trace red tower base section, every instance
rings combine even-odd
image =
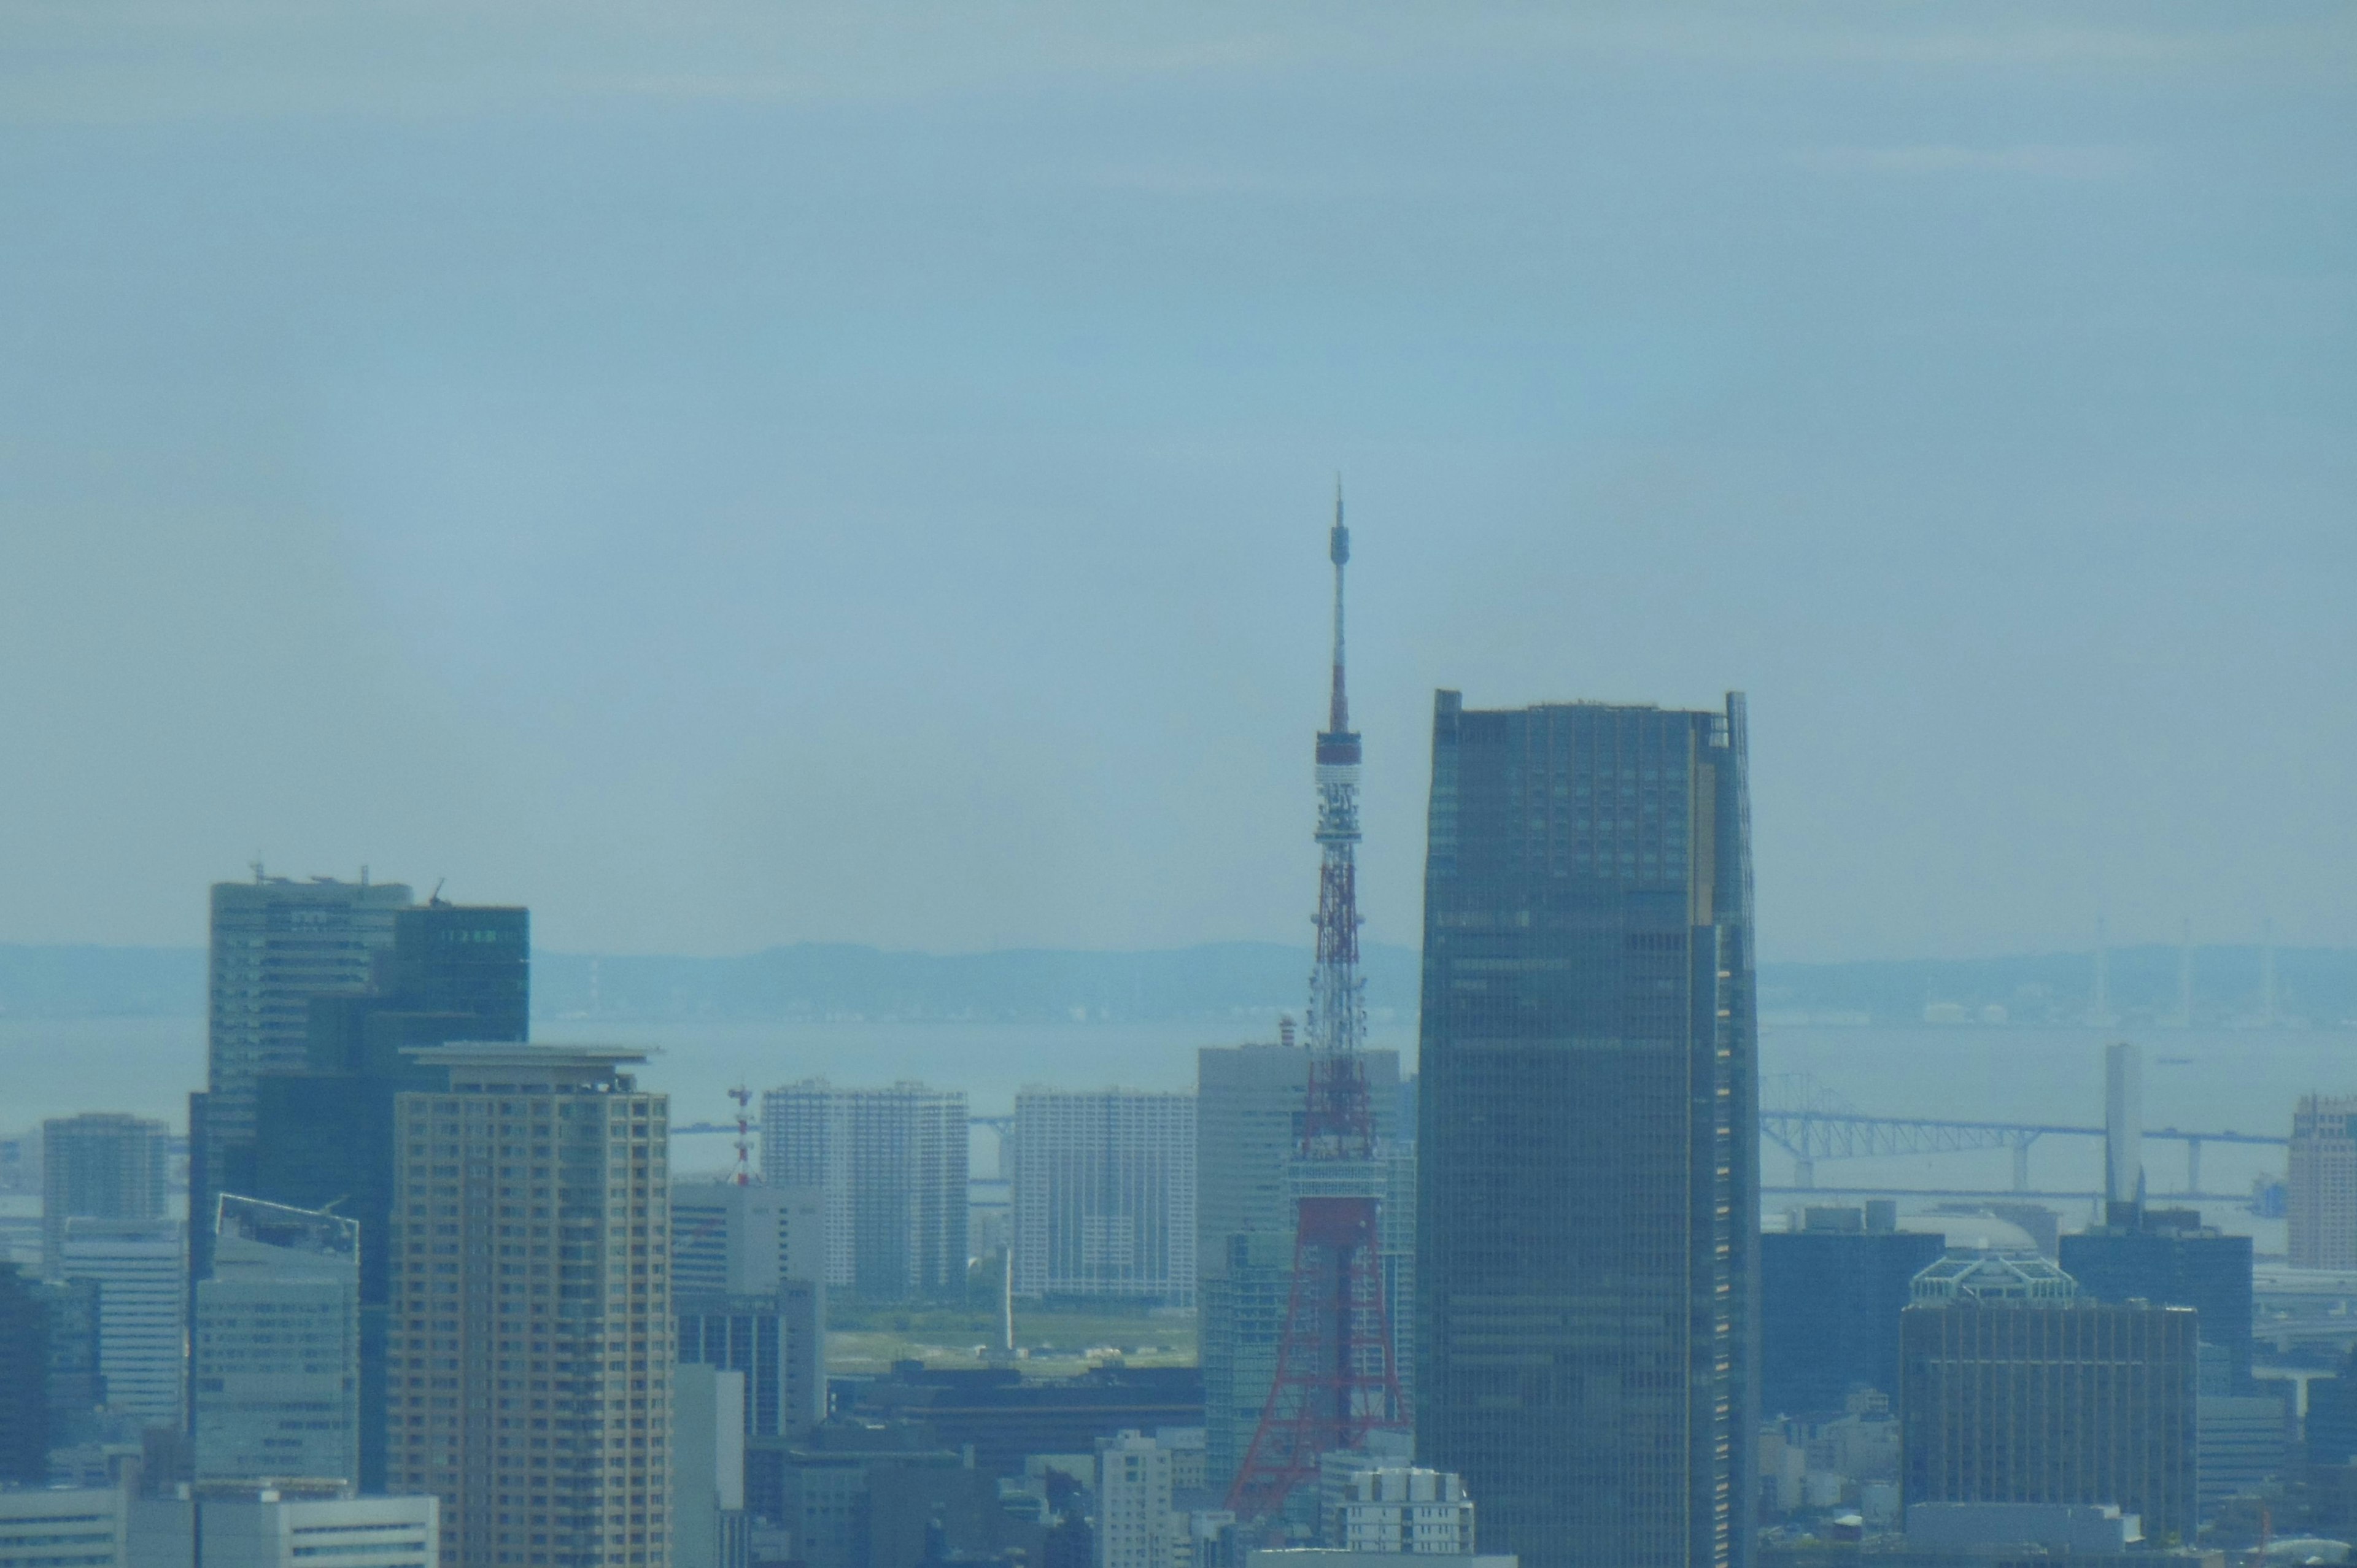
[[[1379,1200],[1371,1196],[1305,1196],[1300,1198],[1287,1324],[1272,1387],[1256,1434],[1226,1502],[1246,1528],[1274,1522],[1296,1489],[1317,1476],[1321,1455],[1361,1447],[1369,1432],[1405,1427],[1405,1415],[1394,1362],[1379,1246]]]

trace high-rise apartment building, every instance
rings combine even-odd
[[[2142,1301],[2196,1309],[2200,1340],[2219,1361],[2219,1386],[2205,1391],[2228,1397],[2252,1391],[2254,1284],[2252,1237],[2227,1234],[2203,1224],[2199,1210],[2150,1208],[2139,1204],[2112,1206],[2112,1223],[2059,1238],[2059,1262],[2085,1294],[2107,1302]]]
[[[1132,1431],[1097,1441],[1096,1568],[1174,1568],[1176,1550],[1184,1536],[1185,1520],[1173,1511],[1173,1455],[1153,1437]]]
[[[762,1164],[764,1179],[777,1186],[818,1187],[825,1204],[826,1285],[871,1300],[962,1299],[965,1289],[968,1178],[967,1096],[906,1080],[882,1089],[842,1089],[820,1079],[769,1090],[762,1098]]]
[[[170,1155],[169,1130],[164,1122],[122,1114],[98,1113],[50,1120],[43,1124],[43,1278],[57,1278],[66,1223],[71,1218],[140,1220],[161,1219],[167,1211]]]
[[[1198,1050],[1195,1231],[1199,1342],[1204,1378],[1207,1477],[1211,1489],[1225,1493],[1245,1457],[1269,1395],[1286,1315],[1295,1244],[1295,1168],[1300,1122],[1307,1103],[1309,1052],[1291,1045],[1251,1045]],[[1383,1270],[1394,1341],[1404,1348],[1412,1339],[1414,1289],[1415,1154],[1400,1119],[1399,1060],[1394,1050],[1367,1050],[1361,1054],[1378,1140],[1390,1174],[1381,1219]],[[1410,1358],[1395,1357],[1411,1412],[1415,1408]]]
[[[432,1493],[441,1500],[442,1568],[481,1568],[521,1561],[668,1568],[672,1336],[668,1219],[668,1097],[639,1090],[626,1068],[643,1054],[603,1047],[455,1044],[418,1049],[419,1064],[447,1076],[441,1091],[406,1090],[395,1096],[394,1272],[391,1305],[388,1479],[394,1491]]]
[[[361,1455],[359,1480],[364,1492],[385,1490],[386,1369],[391,1270],[388,1241],[395,1165],[393,1126],[394,1096],[403,1090],[433,1091],[447,1080],[411,1054],[416,1048],[457,1041],[522,1041],[529,1013],[529,914],[522,908],[462,906],[436,901],[393,911],[391,945],[376,955],[371,986],[311,997],[303,1070],[264,1072],[256,1084],[255,1146],[236,1162],[252,1185],[233,1189],[298,1208],[329,1205],[360,1223]]]
[[[1842,1412],[1851,1393],[1861,1385],[1894,1398],[1899,1385],[1899,1316],[1910,1302],[1915,1275],[1942,1257],[1946,1246],[1942,1235],[1898,1230],[1887,1201],[1869,1208],[1813,1208],[1805,1210],[1800,1230],[1767,1232],[1760,1238],[1761,1357],[1760,1408],[1764,1415],[1796,1417]]]
[[[2296,1268],[2357,1270],[2357,1098],[2311,1095],[2301,1096],[2295,1112],[2287,1164],[2287,1245],[2289,1264]]]
[[[1445,691],[1436,700],[1426,892],[1419,1108],[1417,1459],[1459,1475],[1481,1506],[1484,1544],[1539,1568],[1738,1565],[1749,1557],[1757,1373],[1756,1048],[1744,703],[1731,694],[1723,714],[1586,703],[1476,712]]]
[[[185,1228],[178,1220],[70,1219],[62,1246],[61,1273],[70,1281],[94,1281],[99,1292],[99,1369],[108,1409],[152,1426],[182,1428],[187,1328]]]
[[[1135,1090],[1067,1091],[1031,1088],[1017,1093],[1011,1144],[1014,1294],[1027,1298],[1125,1297],[1177,1306],[1192,1306],[1195,1294],[1196,1123],[1192,1094]]]
[[[213,1276],[198,1283],[191,1375],[195,1474],[201,1480],[293,1477],[357,1483],[360,1454],[358,1222],[339,1216],[223,1195],[216,1212]]]
[[[2196,1522],[2196,1313],[2182,1307],[2098,1302],[2080,1294],[2067,1274],[2037,1258],[1950,1258],[1926,1271],[1901,1319],[1901,1501],[2113,1505],[2141,1517],[2147,1539],[2191,1541]]]

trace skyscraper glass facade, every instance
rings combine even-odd
[[[1743,702],[1731,695],[1723,713],[1583,703],[1476,712],[1445,691],[1436,703],[1426,880],[1419,1107],[1417,1462],[1459,1475],[1480,1509],[1483,1550],[1518,1552],[1529,1568],[1741,1563],[1749,1559],[1757,1333],[1756,1041]]]

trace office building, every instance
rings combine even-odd
[[[99,1289],[99,1370],[109,1412],[148,1425],[179,1429],[184,1425],[184,1378],[187,1338],[186,1259],[183,1224],[178,1221],[70,1219],[62,1245],[61,1271],[68,1280],[93,1282]]]
[[[2224,1386],[2213,1391],[2230,1396],[2252,1391],[2253,1241],[2249,1236],[2231,1235],[2203,1225],[2197,1210],[2149,1208],[2138,1202],[2131,1206],[2113,1205],[2108,1212],[2113,1223],[2059,1238],[2059,1262],[2084,1295],[2109,1302],[2142,1301],[2196,1309],[2200,1339],[2222,1364]]]
[[[1810,1416],[1844,1411],[1852,1391],[1860,1386],[1895,1396],[1899,1369],[1899,1316],[1910,1299],[1912,1279],[1945,1251],[1943,1236],[1898,1230],[1888,1199],[1868,1208],[1812,1208],[1803,1211],[1798,1230],[1765,1232],[1760,1239],[1761,1413],[1768,1416]]]
[[[447,1076],[442,1091],[404,1090],[395,1097],[394,1273],[390,1311],[388,1476],[392,1490],[439,1498],[444,1568],[486,1568],[541,1552],[554,1561],[668,1564],[672,1351],[667,1097],[639,1090],[626,1069],[643,1054],[603,1047],[455,1044],[417,1050],[418,1063]],[[560,1412],[566,1426],[541,1428],[546,1407]]]
[[[2290,1449],[2291,1414],[2286,1400],[2272,1393],[2246,1396],[2203,1396],[2197,1398],[2198,1504],[2201,1520],[2212,1519],[2225,1504],[2236,1498],[2259,1495],[2269,1483],[2284,1478]]]
[[[1338,1543],[1351,1552],[1465,1557],[1474,1554],[1476,1544],[1474,1507],[1458,1476],[1426,1469],[1388,1466],[1361,1469],[1350,1478],[1341,1508],[1342,1540]]]
[[[92,1444],[100,1439],[106,1394],[100,1359],[100,1286],[94,1279],[46,1281],[31,1288],[48,1314],[48,1443],[52,1450]],[[51,1481],[62,1480],[53,1462]]]
[[[150,1220],[166,1217],[170,1160],[170,1135],[165,1122],[120,1114],[87,1114],[47,1121],[42,1131],[43,1180],[42,1278],[58,1278],[66,1222],[72,1218]]]
[[[2287,1155],[2287,1262],[2295,1268],[2357,1270],[2357,1097],[2330,1097],[2309,1094],[2298,1101]]]
[[[1174,1568],[1176,1551],[1185,1533],[1185,1519],[1173,1511],[1172,1455],[1154,1439],[1133,1430],[1097,1442],[1097,1568]]]
[[[2069,1276],[2041,1259],[1953,1256],[1924,1272],[1915,1302],[1901,1314],[1901,1492],[1906,1505],[1928,1502],[2111,1505],[2141,1517],[2147,1537],[2191,1541],[2196,1522],[2196,1314],[2183,1307],[2103,1303],[2079,1294]]]
[[[379,955],[392,944],[394,915],[412,902],[404,885],[265,876],[258,865],[252,882],[214,884],[211,892],[207,1088],[190,1100],[190,1214],[210,1215],[220,1191],[257,1194],[252,1164],[255,1148],[258,1085],[264,1074],[298,1072],[306,1069],[311,998],[367,988]],[[199,1224],[191,1234],[191,1281],[209,1271],[210,1232]]]
[[[744,1568],[745,1504],[745,1375],[706,1365],[681,1365],[676,1370],[673,1391],[673,1515],[672,1568]]]
[[[773,1292],[783,1280],[823,1284],[825,1264],[823,1190],[814,1187],[791,1187],[684,1177],[673,1186],[673,1288],[679,1294],[749,1295]]]
[[[1476,712],[1445,691],[1436,700],[1426,872],[1419,1083],[1416,1426],[1418,1463],[1458,1474],[1481,1508],[1484,1541],[1538,1568],[1740,1564],[1750,1553],[1757,1423],[1757,1075],[1744,702],[1731,694],[1722,714],[1587,703]]]
[[[826,1414],[823,1287],[811,1281],[784,1280],[773,1290],[752,1294],[674,1291],[676,1358],[681,1366],[725,1370],[743,1379],[743,1397],[739,1409],[746,1455],[742,1470],[754,1513],[775,1517],[780,1503],[784,1456]]]
[[[308,1003],[305,1064],[301,1072],[264,1072],[255,1088],[257,1144],[240,1160],[253,1185],[236,1189],[288,1207],[316,1209],[330,1204],[360,1224],[361,1489],[372,1493],[385,1490],[386,1368],[392,1262],[388,1246],[395,1164],[393,1125],[394,1096],[404,1090],[432,1092],[447,1079],[410,1054],[418,1048],[457,1041],[522,1041],[529,1010],[529,915],[521,908],[461,906],[436,901],[393,911],[391,945],[378,954],[370,988],[313,996]]]
[[[0,1262],[0,1486],[38,1486],[46,1481],[50,1444],[50,1316],[48,1305],[15,1264]]]
[[[1196,1123],[1192,1094],[1135,1090],[1066,1091],[1029,1088],[1017,1095],[1011,1148],[1014,1294],[1028,1299],[1119,1297],[1173,1306],[1193,1306],[1195,1296]]]
[[[191,1384],[195,1476],[201,1480],[296,1477],[357,1484],[360,1444],[358,1223],[343,1217],[224,1195],[217,1203],[213,1276],[198,1283]]]
[[[1290,1044],[1201,1048],[1198,1054],[1195,1237],[1199,1345],[1203,1375],[1207,1472],[1211,1490],[1225,1493],[1247,1454],[1268,1397],[1286,1322],[1295,1245],[1294,1174],[1300,1121],[1306,1105],[1309,1053]],[[1370,1049],[1361,1054],[1388,1182],[1381,1220],[1387,1305],[1395,1342],[1403,1348],[1411,1340],[1414,1310],[1415,1153],[1400,1114],[1398,1053]],[[1415,1410],[1412,1359],[1395,1355],[1409,1409]]]
[[[124,1568],[127,1556],[125,1498],[119,1488],[0,1489],[0,1568]]]
[[[974,1467],[993,1476],[1021,1476],[1030,1459],[1043,1455],[1093,1455],[1098,1441],[1135,1430],[1166,1434],[1165,1446],[1180,1455],[1179,1443],[1166,1436],[1169,1429],[1200,1427],[1202,1409],[1202,1380],[1196,1367],[1137,1367],[1105,1363],[1068,1378],[1024,1378],[1013,1367],[932,1368],[909,1361],[896,1365],[889,1376],[844,1383],[837,1400],[837,1418],[876,1423],[920,1434],[926,1445],[963,1455],[970,1451]],[[1173,1461],[1191,1469],[1191,1455]]]
[[[906,1080],[884,1089],[837,1089],[819,1079],[768,1091],[761,1106],[763,1179],[775,1186],[816,1187],[823,1195],[827,1285],[869,1300],[962,1300],[965,1290],[968,1170],[967,1101],[963,1091],[939,1091]]]
[[[247,1568],[317,1568],[328,1563],[356,1568],[439,1568],[438,1507],[431,1496],[356,1497],[348,1483],[290,1476],[258,1481],[199,1481],[171,1493],[132,1498],[129,1508],[127,1568],[183,1568],[191,1563]]]

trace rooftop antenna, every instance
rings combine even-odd
[[[752,1096],[748,1087],[741,1083],[728,1091],[728,1097],[737,1106],[737,1131],[735,1143],[736,1163],[732,1177],[734,1185],[744,1187],[751,1185],[751,1148],[749,1107]]]
[[[444,886],[447,881],[447,877],[438,877],[427,901],[428,907],[438,906],[441,902],[440,895]]]
[[[257,850],[253,858],[249,864],[255,883],[260,884],[265,880],[264,865],[262,852]]]

